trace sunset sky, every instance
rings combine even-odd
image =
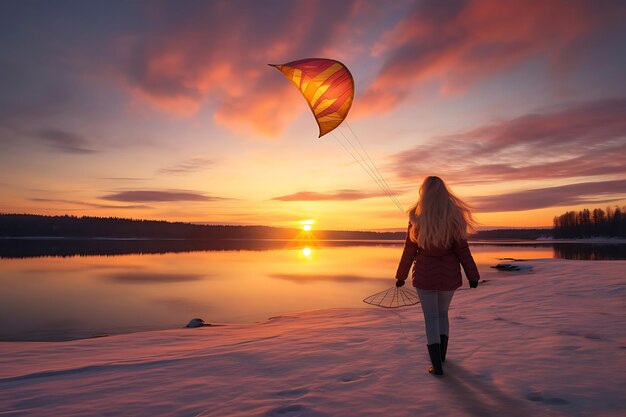
[[[278,71],[268,66],[310,57],[325,57],[343,61],[354,75],[356,95],[347,121],[405,208],[415,202],[419,185],[426,175],[439,175],[474,206],[482,226],[549,226],[554,216],[571,209],[626,205],[626,1],[511,1],[489,0],[445,1],[47,1],[4,1],[0,5],[0,212],[128,217],[190,222],[295,226],[305,219],[314,219],[314,229],[402,229],[407,219],[331,135],[318,139],[318,128],[303,97]]]

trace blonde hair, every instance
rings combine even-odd
[[[436,247],[450,247],[454,241],[467,238],[468,233],[475,231],[477,224],[470,211],[471,207],[450,191],[443,180],[435,176],[429,176],[423,182],[419,190],[419,200],[407,212],[412,226],[410,230],[410,239],[423,248]]]

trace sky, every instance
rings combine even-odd
[[[626,204],[626,24],[626,1],[545,0],[541,2],[485,0],[445,1],[279,1],[5,1],[0,2],[0,212],[87,216],[107,216],[219,224],[256,224],[296,227],[309,218],[317,229],[404,229],[407,208],[417,200],[419,185],[427,175],[439,175],[451,189],[474,207],[475,216],[484,228],[550,226],[554,217],[566,211]],[[355,81],[355,100],[345,123],[333,134],[318,139],[318,128],[305,100],[289,81],[268,64],[280,64],[312,56],[340,60],[350,69]],[[340,144],[354,132],[399,202],[396,206]]]

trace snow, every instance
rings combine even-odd
[[[378,309],[374,307],[321,310],[289,314],[258,323],[146,332],[64,342],[0,342],[0,416],[134,415],[167,416],[525,416],[626,416],[626,261],[577,261],[545,259],[526,261],[533,265],[533,273],[502,272],[486,268],[480,272],[486,280],[476,289],[461,288],[452,301],[450,345],[442,379],[427,374],[428,359],[420,306],[396,310]]]

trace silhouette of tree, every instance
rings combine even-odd
[[[599,208],[596,208],[592,210],[586,209],[579,211],[569,211],[561,215],[554,217],[553,222],[554,226],[553,231],[554,238],[567,238],[590,237],[604,236],[609,237],[626,237],[626,207],[621,207],[617,206],[611,207],[606,207],[606,212]]]

